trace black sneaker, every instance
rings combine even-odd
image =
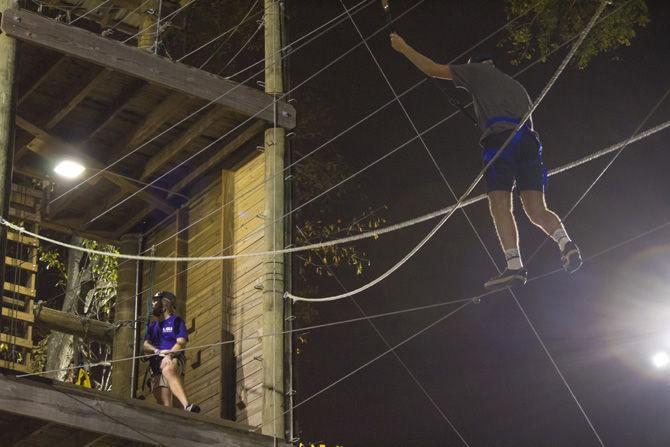
[[[523,286],[527,280],[527,272],[525,268],[517,269],[512,269],[506,268],[502,273],[492,278],[484,284],[485,288],[488,290],[495,290],[510,287]]]
[[[571,241],[568,241],[561,252],[561,259],[562,265],[564,269],[567,273],[573,273],[579,269],[582,264],[582,260],[581,255],[579,249],[575,243]]]
[[[200,413],[201,409],[200,408],[197,404],[189,403],[185,408],[185,410],[189,412]]]

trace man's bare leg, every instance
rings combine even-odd
[[[508,287],[512,287],[525,284],[527,275],[522,263],[518,246],[518,233],[516,224],[513,213],[511,192],[505,191],[492,191],[488,193],[490,211],[497,233],[499,240],[505,255],[507,266],[504,272],[486,282],[485,287],[490,290]]]
[[[152,392],[155,398],[157,403],[164,406],[171,407],[172,405],[172,394],[168,388],[160,386],[153,389]]]
[[[552,236],[556,230],[561,229],[566,231],[558,216],[552,211],[547,208],[544,192],[539,191],[529,190],[520,193],[524,210],[532,223],[544,231],[547,235]]]
[[[161,371],[169,387],[169,390],[179,401],[185,408],[189,403],[186,396],[183,385],[175,364],[178,360],[166,357],[161,364]]]
[[[490,211],[497,233],[500,242],[503,250],[518,249],[518,233],[516,223],[514,219],[512,207],[512,197],[510,192],[504,191],[492,191],[488,193]]]
[[[543,191],[527,190],[520,193],[524,209],[528,217],[532,223],[541,229],[555,241],[558,245],[562,255],[562,261],[564,269],[570,273],[575,271],[582,265],[581,255],[577,246],[570,239],[559,217],[552,211],[547,208],[545,197]]]

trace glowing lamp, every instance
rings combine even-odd
[[[666,352],[658,352],[652,356],[652,362],[656,368],[663,368],[667,366],[670,362],[670,358]]]
[[[78,177],[82,174],[85,169],[84,166],[77,162],[69,160],[64,160],[57,164],[54,169],[55,173],[63,177],[70,179],[74,179]]]

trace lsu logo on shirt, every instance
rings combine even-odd
[[[172,333],[173,331],[173,326],[164,326],[162,329],[162,331],[164,334],[167,333]]]

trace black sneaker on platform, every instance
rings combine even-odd
[[[485,288],[489,290],[494,290],[511,287],[521,286],[525,284],[527,280],[527,272],[525,268],[515,269],[514,270],[506,268],[501,274],[492,278],[484,284]]]
[[[573,273],[579,269],[582,264],[582,260],[580,252],[578,246],[573,242],[571,241],[566,244],[564,248],[561,252],[561,259],[562,265],[564,269],[567,273]]]
[[[200,408],[197,404],[189,403],[185,408],[185,410],[189,412],[200,413],[201,409]]]

